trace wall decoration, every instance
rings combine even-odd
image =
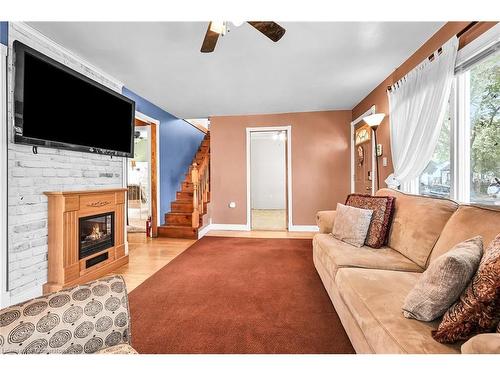
[[[363,143],[368,141],[371,140],[371,129],[369,125],[364,125],[355,130],[355,144],[356,146]]]
[[[362,146],[358,146],[357,150],[358,158],[358,165],[360,168],[363,164],[364,160],[364,148]]]

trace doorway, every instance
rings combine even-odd
[[[354,187],[356,193],[365,194],[370,194],[372,191],[372,181],[373,177],[372,166],[372,159],[371,128],[366,124],[358,124],[355,128],[355,140],[354,138],[355,146],[354,152],[355,162]]]
[[[364,113],[351,123],[351,193],[368,194],[372,195],[375,194],[375,178],[374,174],[375,168],[375,161],[373,132],[369,125],[364,122],[363,118],[376,112],[373,105],[368,111]]]
[[[128,159],[127,172],[127,186],[128,190],[127,201],[127,233],[146,233],[146,222],[151,218],[151,234],[154,238],[157,233],[157,135],[157,124],[137,117],[135,120],[134,143],[134,158]]]
[[[289,132],[287,127],[275,127],[248,131],[247,142],[249,149],[249,159],[248,163],[249,173],[249,221],[251,230],[263,230],[284,231],[288,229],[289,208],[288,201],[288,144]]]

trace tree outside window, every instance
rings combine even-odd
[[[470,153],[471,157],[470,166],[471,173],[470,180],[470,201],[478,203],[500,205],[500,76],[500,52],[493,55],[472,67],[469,72],[470,102]]]
[[[450,103],[448,103],[448,107],[436,147],[431,160],[424,171],[420,176],[419,181],[419,194],[439,197],[450,198],[451,180],[451,172],[450,168],[451,160],[451,128],[450,107]]]

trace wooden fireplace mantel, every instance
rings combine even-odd
[[[125,203],[127,189],[121,188],[99,190],[44,192],[48,199],[48,281],[43,287],[44,293],[56,291],[68,286],[86,282],[100,277],[109,273],[128,262],[128,256],[125,252]],[[114,245],[91,255],[85,258],[79,259],[79,219],[83,217],[114,212]],[[87,267],[87,261],[107,253],[108,258],[101,262]]]

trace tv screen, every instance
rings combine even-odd
[[[133,141],[135,110],[135,103],[130,99],[80,74],[17,41],[14,43],[15,57],[15,141],[19,143],[121,156],[133,157]]]

